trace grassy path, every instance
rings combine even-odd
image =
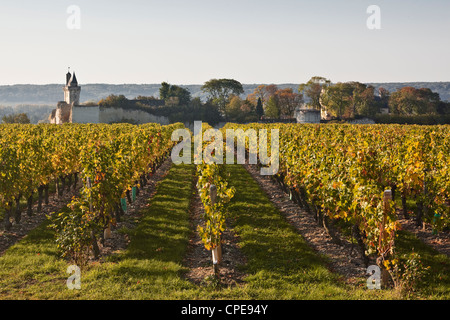
[[[111,256],[108,262],[91,264],[81,275],[81,290],[68,290],[66,286],[68,262],[59,258],[54,240],[53,234],[47,227],[48,223],[42,224],[21,241],[9,249],[0,259],[0,299],[21,299],[26,298],[41,299],[158,299],[179,298],[185,288],[194,288],[180,277],[183,268],[181,263],[185,250],[189,233],[188,214],[189,203],[192,192],[192,179],[194,172],[194,166],[173,166],[164,180],[158,185],[156,194],[152,199],[149,207],[145,209],[144,216],[136,229],[123,231],[128,233],[131,239],[128,249],[119,254]]]
[[[273,266],[269,274],[275,274],[281,281],[274,283],[273,288],[285,281],[284,289],[292,286],[290,293],[284,294],[281,289],[278,296],[282,299],[298,298],[333,299],[398,299],[402,297],[392,290],[367,290],[365,282],[360,283],[360,288],[348,287],[345,294],[340,290],[344,287],[339,285],[335,274],[327,273],[324,269],[325,257],[318,262],[317,255],[312,253],[301,238],[294,236],[285,224],[284,219],[280,219],[280,213],[274,209],[270,201],[254,186],[256,182],[244,173],[243,168],[235,166],[229,166],[231,173],[231,179],[242,191],[236,193],[236,198],[243,197],[242,202],[235,203],[236,206],[241,204],[242,208],[237,208],[235,216],[239,216],[237,229],[246,229],[238,231],[242,236],[243,242],[248,231],[249,251],[249,255],[259,254],[257,261],[267,264],[264,260],[264,256],[269,257]],[[410,232],[400,231],[396,244],[396,249],[399,255],[407,254],[412,250],[420,254],[423,265],[430,268],[414,296],[417,299],[441,299],[448,300],[450,296],[450,261],[449,257],[438,252],[424,243]],[[257,228],[252,231],[250,226],[260,222],[267,227],[263,229]],[[302,271],[304,275],[312,274],[308,279],[307,275],[298,287],[294,282],[302,278]],[[242,214],[245,206],[249,207],[248,214]],[[267,252],[261,244],[261,243],[267,244]],[[244,223],[248,223],[248,228],[243,227]],[[320,289],[316,291],[316,284]],[[268,223],[271,219],[274,223]],[[281,249],[273,251],[277,247]],[[269,283],[265,279],[263,283]],[[269,294],[270,290],[266,290]]]
[[[250,175],[241,165],[227,165],[230,184],[236,188],[236,194],[230,206],[230,226],[239,237],[239,246],[247,258],[247,264],[241,268],[247,275],[244,285],[226,288],[216,288],[212,286],[196,286],[183,277],[186,270],[182,263],[185,256],[191,230],[189,226],[189,206],[194,190],[193,181],[195,170],[194,165],[178,165],[171,168],[168,174],[157,186],[157,192],[143,211],[143,217],[135,229],[120,230],[129,235],[131,241],[127,249],[111,256],[104,263],[92,263],[81,273],[81,290],[69,290],[66,286],[68,262],[59,258],[52,233],[45,223],[34,230],[24,239],[8,249],[0,259],[0,299],[231,299],[389,299],[394,297],[391,291],[367,290],[364,285],[358,288],[352,288],[340,281],[337,275],[327,270],[327,260],[314,252],[292,226],[288,224]],[[446,291],[446,285],[439,290]]]
[[[230,174],[230,182],[236,189],[236,193],[230,208],[231,216],[234,220],[234,230],[240,237],[242,250],[249,260],[244,270],[250,275],[246,279],[248,284],[244,291],[250,298],[259,299],[351,299],[358,298],[361,293],[351,289],[338,279],[337,275],[330,272],[326,267],[327,261],[325,257],[319,256],[281,215],[250,175],[241,165],[229,165],[228,169]]]

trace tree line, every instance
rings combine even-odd
[[[388,113],[395,116],[418,115],[450,115],[450,103],[441,100],[439,94],[428,88],[416,88],[405,86],[392,93],[381,87],[377,91],[374,86],[355,81],[334,83],[329,79],[323,77],[315,76],[305,83],[300,84],[296,93],[292,88],[279,88],[274,84],[260,85],[244,98],[244,89],[242,84],[234,79],[211,79],[202,85],[201,90],[206,96],[206,101],[202,101],[199,97],[193,97],[190,91],[184,87],[163,82],[159,90],[159,97],[153,97],[139,96],[129,101],[124,95],[111,95],[99,101],[99,105],[105,107],[115,107],[141,109],[156,115],[165,116],[172,122],[192,122],[198,119],[213,125],[221,121],[242,123],[255,122],[266,119],[285,119],[294,118],[296,109],[302,107],[321,110],[326,120],[348,120],[361,117],[374,118],[382,113]]]
[[[244,99],[240,97],[244,92],[243,86],[239,81],[232,79],[211,79],[203,84],[200,90],[207,95],[205,103],[198,97],[193,97],[188,89],[180,86],[162,82],[159,92],[159,97],[149,96],[139,96],[129,101],[124,95],[111,95],[104,99],[100,100],[98,104],[103,107],[115,107],[141,109],[156,115],[167,116],[171,122],[192,122],[197,119],[213,125],[221,121],[242,122],[255,122],[264,117],[269,118],[291,118],[296,107],[303,104],[303,94],[296,93],[290,88],[280,89],[275,85],[261,85]],[[162,106],[154,101],[163,101]]]
[[[224,121],[239,122],[254,122],[264,118],[275,119],[294,118],[296,108],[303,107],[322,110],[329,119],[340,119],[347,120],[362,117],[374,118],[381,113],[388,113],[395,116],[412,115],[450,115],[450,103],[441,100],[439,94],[428,88],[415,88],[406,86],[391,92],[381,86],[377,91],[374,86],[355,81],[331,83],[331,80],[323,77],[315,76],[305,83],[300,84],[296,93],[292,88],[279,89],[276,84],[260,85],[250,94],[243,98],[244,89],[241,83],[233,79],[212,79],[204,83],[201,89],[207,96],[207,103],[214,106]],[[189,91],[178,86],[172,86],[163,82],[160,92],[160,99],[167,99],[171,104],[183,101],[189,103]]]
[[[15,114],[5,115],[2,118],[2,122],[6,124],[18,123],[21,124],[29,124],[30,122],[30,120],[26,113],[13,113]]]

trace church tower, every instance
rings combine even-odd
[[[72,105],[79,105],[79,103],[81,88],[78,84],[75,74],[75,72],[71,75],[69,71],[66,75],[66,84],[63,90],[64,90],[64,100],[67,104]]]

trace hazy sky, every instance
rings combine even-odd
[[[205,0],[126,0],[121,1],[101,0],[0,0],[0,84],[34,84],[63,83],[68,66],[76,72],[79,83],[159,83],[166,81],[175,84],[201,84],[212,78],[233,78],[243,83],[302,83],[317,75],[326,77],[334,81],[387,82],[450,81],[450,0],[272,0],[231,0],[227,1]],[[371,14],[365,12],[370,5],[378,5],[381,10],[381,29],[369,30],[366,22]],[[67,10],[72,4],[80,8],[80,29],[69,29],[66,22],[73,17]]]

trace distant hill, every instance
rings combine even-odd
[[[57,102],[63,100],[63,84],[33,85],[16,85],[0,86],[0,105],[7,106],[11,106],[19,104],[51,104],[56,105]],[[118,95],[123,94],[130,100],[138,96],[152,96],[159,97],[159,92],[160,84],[121,84],[117,85],[107,84],[85,84],[79,83],[82,88],[80,102],[98,101],[112,94]],[[200,97],[203,101],[207,97],[201,90],[201,85],[180,85],[191,92],[192,97]],[[245,92],[243,95],[244,97],[251,93],[260,84],[243,84]],[[296,91],[299,84],[279,84],[280,88],[292,87]]]
[[[414,82],[412,83],[366,83],[374,86],[377,90],[380,86],[384,88],[391,92],[394,92],[401,88],[406,86],[410,86],[416,88],[428,88],[435,92],[439,93],[440,97],[442,101],[450,101],[450,82]]]
[[[7,85],[0,86],[0,106],[14,106],[19,104],[48,105],[56,105],[57,102],[63,100],[63,84],[33,85]],[[152,96],[159,97],[159,92],[160,84],[121,84],[117,85],[107,84],[85,84],[81,83],[81,102],[85,102],[92,101],[97,102],[101,99],[113,94],[117,95],[121,94],[125,95],[128,99],[132,99],[140,95],[145,96]],[[433,91],[439,93],[442,100],[446,101],[450,101],[450,82],[415,82],[413,83],[369,83],[376,88],[383,87],[392,92],[404,86],[411,86],[417,88],[429,88]],[[199,97],[203,100],[207,97],[201,91],[201,84],[197,85],[181,85],[190,91],[193,97]],[[245,92],[242,96],[245,97],[255,89],[260,84],[243,84]],[[299,84],[291,84],[276,84],[280,88],[293,88],[296,92]]]

